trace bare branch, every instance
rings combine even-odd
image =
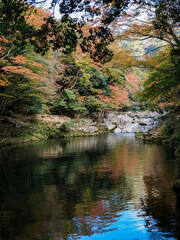
[[[150,50],[145,53],[146,56],[148,53],[149,53],[162,48],[169,46],[170,45],[164,45],[157,47]]]
[[[4,60],[5,58],[9,56],[14,46],[14,44],[12,44],[12,45],[8,51],[2,56],[0,60]]]

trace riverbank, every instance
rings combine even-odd
[[[50,115],[45,114],[43,115],[26,116],[6,117],[0,117],[0,147],[21,143],[25,143],[45,140],[49,138],[63,138],[76,137],[89,136],[112,132],[114,133],[135,132],[136,138],[146,141],[165,143],[169,143],[174,150],[176,155],[177,171],[173,185],[173,189],[180,191],[180,115],[172,113],[163,116],[155,112],[146,111],[136,112],[117,112],[109,112],[105,114],[99,113],[94,113],[88,118],[71,118],[66,116]]]
[[[154,128],[150,129],[148,132],[140,133],[136,133],[136,137],[145,141],[149,141],[165,143],[169,143],[172,147],[177,148],[177,147],[180,143],[180,114],[176,113],[170,113],[166,115],[161,117],[161,119]]]
[[[158,142],[163,143],[167,143],[171,146],[174,151],[175,155],[176,167],[176,174],[174,178],[174,180],[172,184],[174,190],[179,192],[180,190],[180,114],[176,113],[170,113],[165,116],[163,116],[157,125],[152,129],[147,132],[143,133],[136,133],[135,137],[144,141]]]
[[[79,118],[73,119],[63,117],[57,121],[53,116],[49,122],[44,115],[44,119],[40,119],[33,117],[21,118],[21,120],[18,118],[1,117],[0,122],[1,120],[0,129],[0,146],[11,145],[19,143],[24,143],[44,140],[50,138],[56,138],[60,137],[60,138],[80,136],[84,136],[95,135],[106,131],[94,131],[93,132],[93,128],[86,132],[81,130],[81,126],[89,126],[88,121]]]
[[[44,140],[44,139],[62,137],[60,138],[69,137],[84,136],[97,135],[97,134],[113,132],[115,133],[136,132],[142,132],[146,128],[148,129],[153,127],[156,120],[161,116],[157,112],[143,111],[132,111],[126,112],[114,111],[103,113],[100,112],[92,113],[89,118],[71,118],[66,116],[52,115],[45,114],[43,115],[25,116],[17,115],[13,117],[0,116],[0,146],[6,145],[10,145],[18,143],[24,143],[28,142]]]

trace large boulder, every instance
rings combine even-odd
[[[157,118],[161,116],[162,115],[157,112],[155,110],[154,112],[150,112],[148,115],[149,118]]]
[[[117,125],[112,124],[112,122],[108,120],[106,120],[105,123],[106,128],[109,130],[113,130],[116,126]]]
[[[139,122],[139,119],[136,117],[133,118],[133,123]]]
[[[123,114],[117,116],[117,117],[119,120],[121,125],[126,124],[131,124],[133,122],[133,118],[132,118],[127,115],[121,115]]]
[[[119,118],[116,116],[111,116],[111,118],[109,118],[109,121],[114,124],[117,125],[121,124],[120,123],[120,118]]]
[[[127,111],[127,115],[131,117],[132,118],[145,118],[149,117],[149,115],[150,111],[132,111],[134,112],[129,111],[128,113]]]
[[[144,119],[139,119],[138,122],[142,125],[153,125],[154,124],[154,120],[151,118],[142,118]]]
[[[94,120],[100,122],[102,122],[104,117],[104,112],[92,112],[91,115]]]
[[[87,126],[86,129],[84,129],[85,132],[90,133],[94,133],[98,131],[98,128],[94,126]]]
[[[111,120],[112,117],[116,116],[115,113],[116,112],[110,112],[105,114],[107,115],[105,117],[109,120]]]
[[[122,132],[120,128],[116,128],[114,131],[114,133],[121,133]]]
[[[141,132],[142,131],[139,123],[132,123],[132,124],[124,126],[123,130],[122,128],[122,133],[128,133]]]
[[[135,115],[139,118],[147,118],[149,115],[149,111],[140,111],[135,113],[138,115]]]

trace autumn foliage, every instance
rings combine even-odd
[[[6,15],[4,15],[3,23],[6,27],[8,32],[3,36],[0,37],[0,56],[1,60],[0,65],[0,110],[1,114],[5,114],[9,111],[21,111],[26,108],[25,112],[30,112],[36,104],[37,111],[41,109],[42,102],[44,97],[47,93],[47,89],[45,87],[48,82],[47,75],[42,73],[44,69],[44,64],[34,61],[31,57],[23,55],[16,55],[20,52],[21,46],[23,50],[25,45],[28,45],[28,38],[26,41],[26,32],[30,31],[34,28],[38,29],[45,23],[44,19],[48,17],[50,13],[41,9],[29,6],[27,10],[27,5],[22,3],[22,7],[17,3],[13,3],[15,8],[17,4],[17,16],[11,14],[11,11],[14,11],[10,4],[8,15],[9,13],[10,15],[6,20]],[[21,36],[21,28],[24,28],[24,36]],[[2,7],[6,5],[2,5],[0,10],[5,11]],[[17,39],[22,39],[18,43]],[[29,49],[30,53],[34,50]],[[7,19],[10,22],[6,22]]]
[[[44,24],[46,23],[46,19],[52,14],[49,11],[38,8],[33,7],[35,6],[30,6],[26,14],[26,19],[27,23],[37,28],[39,28]]]
[[[93,111],[104,111],[104,109],[118,109],[127,108],[132,105],[136,104],[134,96],[137,91],[142,87],[142,83],[146,77],[143,71],[139,68],[140,62],[134,56],[135,52],[131,46],[129,48],[117,40],[111,44],[108,48],[113,54],[111,61],[103,65],[99,62],[92,61],[92,54],[96,61],[95,52],[91,51],[91,44],[97,47],[102,40],[109,43],[113,40],[111,35],[107,35],[107,42],[103,38],[103,28],[96,27],[91,24],[87,24],[82,29],[84,32],[84,40],[87,40],[90,49],[89,54],[85,53],[87,49],[83,49],[81,40],[78,44],[76,49],[76,43],[74,43],[75,52],[66,54],[60,50],[53,51],[48,45],[49,52],[44,57],[34,52],[33,48],[28,46],[24,54],[9,54],[1,61],[0,94],[1,103],[0,108],[1,114],[6,114],[11,111],[14,112],[23,111],[29,114],[46,111],[53,113],[53,114],[86,115]],[[41,9],[30,7],[25,15],[25,19],[29,25],[38,30],[43,26],[46,26],[45,19],[49,17],[50,13]],[[70,27],[74,24],[69,18],[64,20],[63,25],[58,25],[57,31],[63,30],[67,38],[66,46],[68,50],[71,39],[68,34],[72,34]],[[7,39],[1,36],[0,50],[3,56],[9,46],[11,38]],[[49,20],[48,28],[51,33],[50,27],[55,23]],[[48,39],[56,42],[54,37]],[[59,38],[64,38],[60,34]]]
[[[102,91],[97,95],[96,95],[101,101],[105,103],[110,107],[110,106],[115,108],[120,109],[125,106],[128,106],[129,104],[128,99],[129,101],[129,98],[127,90],[123,89],[116,85],[108,85],[108,86],[110,90],[110,96],[104,96]]]

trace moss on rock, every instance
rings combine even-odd
[[[42,121],[43,120],[33,119],[25,121],[21,121],[22,124],[15,124],[20,120],[12,119],[7,119],[3,123],[3,119],[0,119],[1,122],[0,127],[0,146],[6,145],[10,145],[20,143],[25,143],[34,141],[38,141],[50,138],[64,138],[80,136],[87,136],[96,135],[100,133],[105,132],[101,129],[96,132],[85,132],[82,128],[81,130],[82,125],[85,128],[89,126],[88,120],[87,122],[83,119],[74,119],[67,122],[62,123]]]
[[[180,116],[177,114],[171,113],[166,116],[162,117],[162,118],[156,126],[156,127],[152,129],[146,133],[136,133],[136,137],[145,141],[151,141],[165,143],[169,143],[172,145],[170,146],[177,147],[180,143]]]

